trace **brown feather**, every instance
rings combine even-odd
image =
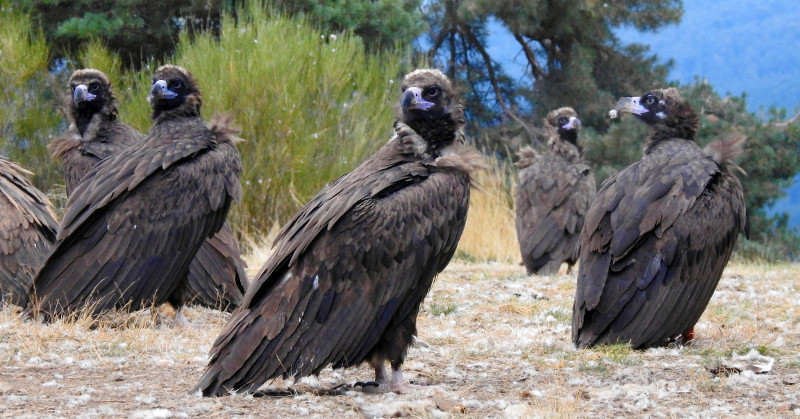
[[[31,173],[4,157],[0,157],[0,232],[0,301],[17,305],[24,306],[36,272],[42,264],[55,238],[57,223],[53,207],[47,197],[22,175],[30,175]]]
[[[555,274],[564,261],[571,267],[576,262],[576,246],[585,215],[595,194],[596,188],[594,177],[590,169],[582,160],[577,138],[580,123],[573,108],[564,107],[550,112],[544,120],[545,131],[549,136],[548,142],[549,152],[539,157],[529,146],[519,151],[521,159],[518,165],[524,168],[519,172],[516,199],[516,230],[523,262],[529,274]]]
[[[652,91],[641,98],[653,97],[637,117],[648,123],[653,131],[641,160],[622,170],[604,182],[589,210],[580,240],[580,265],[573,314],[573,341],[577,347],[629,342],[635,349],[664,345],[693,328],[709,301],[726,265],[738,235],[746,223],[746,212],[742,188],[738,179],[699,148],[693,140],[697,119],[690,107],[674,89]],[[676,133],[683,133],[687,137],[670,137]]]
[[[448,80],[439,71],[415,71],[405,78],[402,89],[440,87],[442,94],[425,113],[415,113],[402,105],[393,138],[357,168],[329,184],[304,206],[279,232],[272,254],[260,271],[239,309],[235,311],[212,347],[209,366],[194,390],[208,396],[226,395],[229,391],[253,392],[268,379],[283,376],[299,377],[317,373],[328,365],[338,368],[356,365],[368,360],[376,369],[387,359],[398,372],[416,332],[416,315],[435,275],[446,266],[453,254],[465,223],[472,171],[482,166],[479,155],[463,145],[463,112]]]
[[[185,89],[178,98],[178,106],[162,101],[153,104],[155,123],[148,136],[135,147],[129,147],[109,157],[91,169],[69,198],[67,212],[59,228],[58,241],[35,280],[36,298],[28,307],[41,309],[47,317],[75,312],[87,306],[95,314],[109,309],[126,307],[135,310],[152,303],[162,304],[185,278],[190,265],[201,245],[222,227],[232,200],[241,198],[241,187],[238,181],[241,167],[238,153],[226,133],[210,131],[199,115],[199,92],[190,74],[175,66],[162,66],[156,73],[156,77],[179,78],[185,82]]]

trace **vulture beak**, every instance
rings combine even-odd
[[[435,103],[427,101],[422,98],[422,89],[415,87],[409,87],[403,94],[401,102],[401,105],[404,110],[418,109],[419,110],[426,110],[435,105]]]
[[[83,84],[79,84],[75,89],[73,93],[73,101],[76,106],[81,102],[86,101],[90,101],[96,98],[96,95],[89,92],[87,86]]]
[[[581,122],[579,118],[572,116],[574,117],[570,117],[568,122],[564,125],[561,127],[564,129],[570,130],[571,129],[580,129],[581,127]]]
[[[178,96],[178,94],[172,91],[167,88],[167,82],[163,80],[158,80],[152,85],[148,99],[149,103],[150,102],[155,99],[170,99],[174,98]]]
[[[648,109],[640,104],[641,97],[622,97],[618,102],[616,106],[613,110],[609,111],[609,117],[613,119],[617,117],[619,112],[625,112],[637,115],[642,115],[648,112]]]

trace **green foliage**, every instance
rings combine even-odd
[[[394,115],[393,106],[399,96],[399,81],[404,55],[401,50],[378,54],[367,54],[360,39],[350,34],[322,35],[305,22],[273,14],[259,6],[252,5],[245,10],[238,10],[236,20],[227,15],[222,18],[219,37],[206,33],[180,39],[173,62],[188,69],[198,81],[203,95],[203,112],[206,119],[218,112],[232,114],[245,142],[239,144],[244,170],[242,178],[245,202],[234,206],[232,217],[239,230],[250,232],[267,231],[273,224],[283,222],[328,182],[352,169],[389,139]],[[120,119],[140,130],[147,131],[151,125],[149,106],[145,99],[150,86],[152,73],[161,64],[153,62],[140,71],[119,71],[119,59],[99,42],[93,42],[81,55],[81,63],[119,76],[113,80],[120,103]]]
[[[397,51],[374,55],[367,54],[360,40],[350,34],[322,35],[308,25],[281,16],[271,16],[261,8],[250,7],[235,24],[229,16],[223,19],[219,41],[209,35],[200,35],[192,45],[183,37],[175,61],[191,70],[200,82],[204,94],[206,114],[216,111],[231,112],[242,129],[242,137],[248,141],[239,145],[244,165],[243,184],[246,199],[238,212],[246,225],[265,231],[274,221],[284,221],[324,185],[353,168],[390,138],[394,113],[392,108],[399,95],[399,83],[394,82],[401,73],[403,55]]]
[[[59,80],[47,72],[48,52],[47,43],[40,34],[31,30],[28,17],[11,6],[8,1],[1,1],[0,6],[0,89],[2,93],[0,100],[0,154],[19,162],[37,175],[32,179],[37,186],[46,190],[62,177],[55,164],[51,163],[46,148],[50,138],[58,133],[60,120],[54,110],[62,98],[56,93]]]
[[[109,1],[87,0],[18,0],[17,3],[31,12],[33,20],[44,33],[48,42],[53,46],[53,58],[66,58],[94,39],[100,39],[112,50],[119,54],[125,67],[137,68],[148,59],[162,60],[172,54],[181,32],[187,31],[192,34],[198,31],[218,29],[220,13],[227,2],[223,0],[180,0],[167,2],[148,0],[119,0]]]
[[[304,16],[323,27],[334,31],[351,30],[363,40],[369,49],[373,51],[393,47],[398,43],[410,43],[423,31],[423,22],[419,9],[422,0],[336,0],[332,1],[314,0],[272,0],[267,3],[290,13]]]
[[[586,124],[600,131],[607,129],[606,108],[609,103],[633,87],[637,90],[663,84],[671,62],[659,65],[655,56],[648,55],[648,49],[640,45],[622,48],[612,31],[615,26],[630,25],[645,30],[652,30],[678,21],[682,13],[681,1],[627,0],[615,2],[577,2],[558,0],[540,0],[524,2],[513,0],[442,0],[426,3],[426,18],[429,24],[432,48],[429,54],[454,78],[460,81],[464,92],[472,130],[479,133],[499,125],[513,125],[524,129],[505,133],[514,138],[521,131],[535,142],[542,139],[542,133],[532,127],[552,109],[564,106],[573,106]],[[516,39],[520,59],[524,59],[528,69],[521,80],[511,80],[491,55],[487,42],[490,26],[499,23]]]

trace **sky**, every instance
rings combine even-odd
[[[669,77],[685,83],[691,82],[695,76],[705,77],[718,93],[738,96],[747,91],[748,109],[757,113],[761,107],[777,106],[786,108],[792,113],[800,111],[800,0],[765,0],[761,1],[739,0],[724,1],[700,0],[684,1],[684,14],[680,24],[667,26],[654,33],[642,33],[630,28],[624,28],[617,31],[618,37],[625,43],[640,43],[650,45],[653,52],[663,59],[673,58],[675,63]]]

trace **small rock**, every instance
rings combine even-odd
[[[0,380],[0,395],[9,394],[13,390],[10,384],[6,382],[1,382]]]

